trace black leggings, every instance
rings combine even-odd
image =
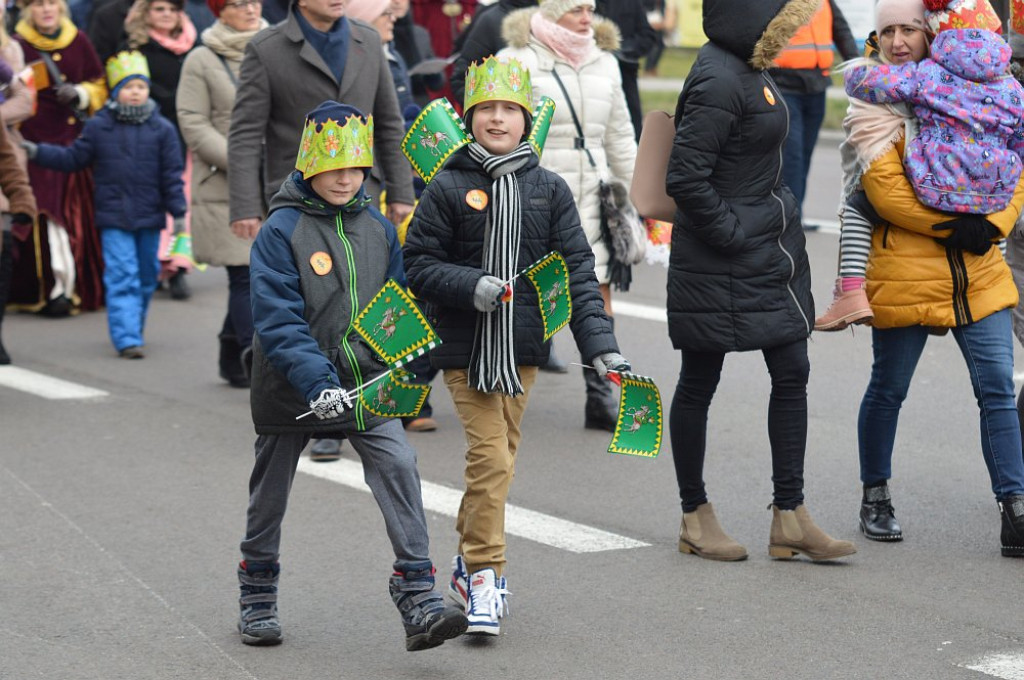
[[[781,509],[792,510],[803,502],[803,470],[807,431],[807,384],[810,371],[806,339],[789,344],[762,350],[772,386],[768,409],[768,429],[772,458],[773,503]],[[690,512],[708,501],[703,478],[708,409],[719,382],[725,354],[717,352],[699,352],[683,351],[681,370],[670,412],[670,437],[683,511]]]

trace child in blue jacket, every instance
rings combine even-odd
[[[177,134],[172,124],[159,113],[156,103],[149,98],[149,72],[147,60],[140,52],[120,52],[108,61],[106,67],[111,96],[106,106],[86,122],[81,136],[70,147],[22,142],[30,158],[41,166],[70,173],[91,166],[94,170],[96,224],[100,231],[104,262],[104,284],[110,337],[120,357],[130,359],[143,359],[143,332],[148,305],[156,287],[159,271],[158,248],[167,213],[173,215],[176,234],[183,232],[187,205],[182,181],[183,165]]]

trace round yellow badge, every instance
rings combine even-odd
[[[489,200],[487,194],[482,190],[476,189],[468,192],[465,199],[467,204],[471,207],[479,211],[484,210],[487,206]]]
[[[314,272],[318,275],[323,276],[327,274],[331,271],[333,263],[329,254],[325,252],[319,251],[310,256],[310,263]]]
[[[775,96],[774,95],[767,85],[765,86],[763,91],[766,100],[770,105],[774,106],[776,102]]]

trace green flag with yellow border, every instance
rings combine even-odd
[[[653,458],[658,455],[663,436],[663,417],[661,397],[658,388],[650,378],[629,373],[620,373],[621,387],[619,411],[616,426],[608,452]]]
[[[544,340],[546,341],[571,320],[572,306],[569,291],[569,274],[565,261],[560,253],[552,251],[525,271],[524,275],[533,285],[537,291],[540,310],[544,326]]]
[[[353,328],[385,362],[388,366],[395,367],[405,364],[440,344],[440,339],[408,293],[390,278],[357,317]]]

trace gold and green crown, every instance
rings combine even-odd
[[[532,111],[532,90],[529,70],[514,58],[500,58],[489,56],[479,63],[473,62],[467,70],[465,84],[464,111],[468,111],[474,106],[485,101],[508,101],[520,105],[527,112]]]
[[[553,100],[546,96],[542,96],[538,105],[532,115],[532,125],[527,140],[537,156],[541,157],[548,133],[553,117],[555,109],[555,104]]]
[[[139,51],[123,51],[108,59],[106,65],[106,72],[109,88],[113,88],[130,76],[142,76],[149,80],[150,73],[147,59]]]
[[[365,123],[359,116],[351,115],[341,124],[329,118],[323,124],[307,119],[302,135],[295,167],[307,179],[326,171],[349,168],[369,168],[373,166],[373,116],[367,116]]]

